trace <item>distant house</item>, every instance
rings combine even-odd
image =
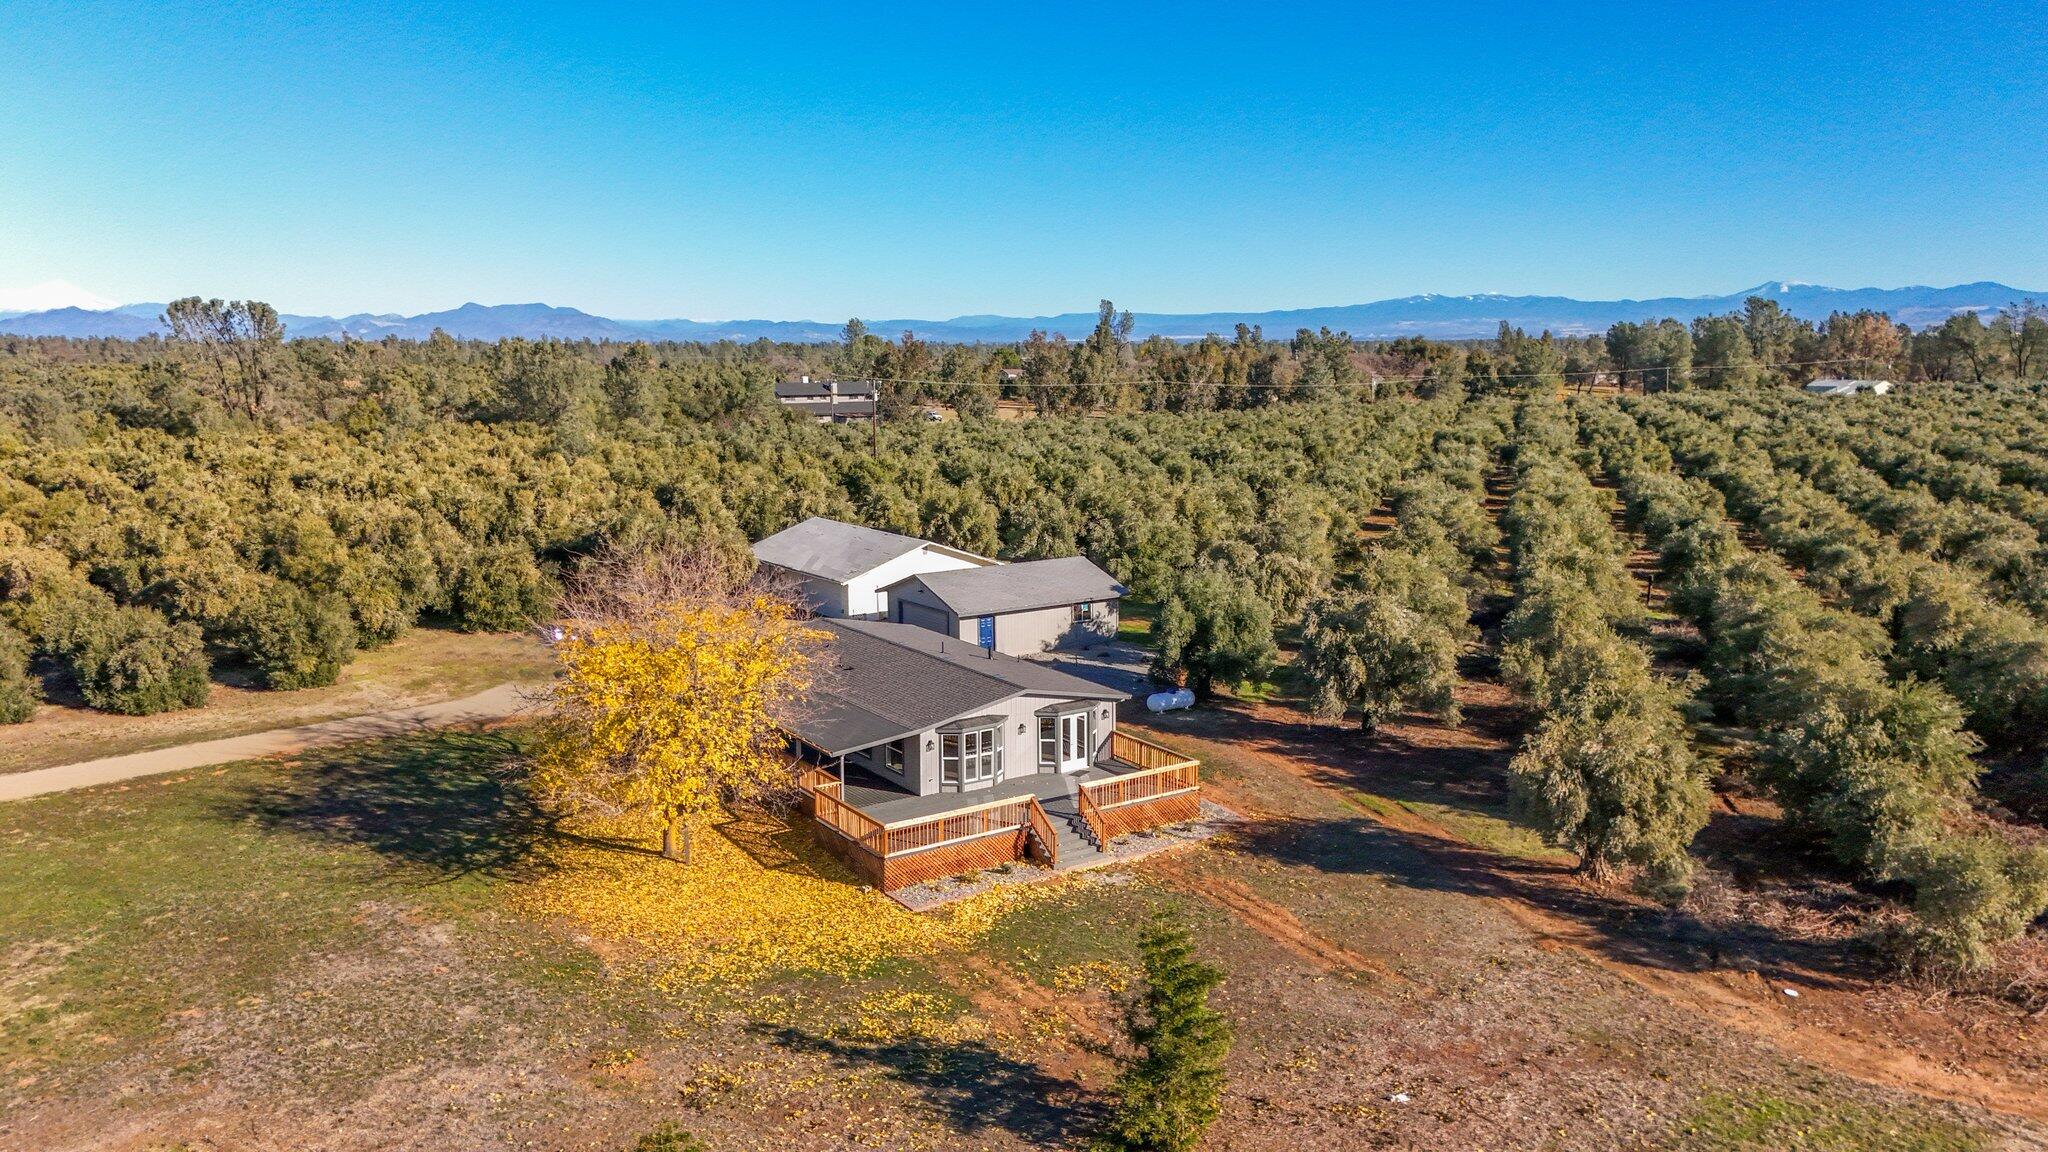
[[[802,374],[792,379],[778,382],[775,386],[775,397],[785,407],[812,417],[822,424],[873,419],[876,409],[876,386],[870,381],[841,381],[832,378]]]
[[[1808,394],[1830,396],[1851,396],[1861,393],[1880,395],[1888,393],[1894,386],[1890,380],[1877,380],[1833,378],[1821,378],[1806,384],[1803,389]]]
[[[893,620],[928,628],[1008,655],[1023,656],[1058,648],[1086,645],[1114,637],[1119,627],[1119,602],[1127,589],[1085,557],[1072,556],[915,574],[887,588]]]
[[[819,841],[877,888],[888,890],[1028,858],[1062,869],[1108,861],[1107,845],[1123,834],[1198,817],[1200,801],[1196,761],[1117,730],[1119,691],[925,628],[887,621],[826,620],[827,654],[810,690],[783,725],[798,758],[810,766],[799,774]]]
[[[755,543],[752,550],[758,562],[794,577],[811,609],[820,616],[881,619],[890,616],[889,588],[915,575],[995,564],[995,560],[928,541],[821,517],[813,517]]]

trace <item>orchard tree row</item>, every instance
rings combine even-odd
[[[1504,624],[1501,662],[1504,677],[1532,709],[1537,722],[1510,766],[1516,793],[1549,839],[1578,853],[1583,867],[1597,875],[1623,865],[1639,869],[1645,888],[1669,894],[1683,889],[1690,872],[1689,844],[1707,819],[1709,796],[1703,767],[1693,748],[1682,709],[1684,691],[1653,672],[1649,651],[1631,635],[1644,622],[1644,597],[1627,565],[1628,544],[1614,526],[1612,501],[1591,484],[1573,458],[1577,447],[1574,421],[1554,399],[1526,400],[1519,409],[1514,447],[1516,489],[1504,516],[1514,575],[1514,605]]]
[[[1799,570],[1806,585],[1871,621],[1888,643],[1894,672],[1940,683],[1962,705],[1974,732],[2008,747],[2033,741],[2048,723],[2048,631],[2026,611],[2001,598],[1978,574],[1927,555],[1906,553],[1837,500],[1790,471],[1779,469],[1768,451],[1689,407],[1665,398],[1629,402],[1667,446],[1687,475],[1705,479],[1727,499],[1730,509]]]
[[[1582,432],[1602,471],[1618,483],[1631,519],[1659,551],[1660,575],[1674,610],[1692,622],[1706,640],[1705,694],[1726,720],[1752,730],[1759,745],[1758,777],[1792,821],[1824,844],[1837,859],[1873,880],[1911,884],[1915,926],[1901,943],[1908,957],[1931,966],[1969,971],[1992,963],[1996,945],[2019,936],[2048,905],[2048,849],[2016,838],[1976,811],[1977,739],[1964,729],[1962,707],[1942,687],[1910,676],[1895,680],[1887,667],[1892,641],[1873,620],[1835,607],[1796,577],[1776,556],[1749,548],[1725,513],[1722,495],[1703,480],[1678,475],[1665,441],[1612,405],[1583,406]]]
[[[1345,573],[1326,593],[1309,601],[1303,614],[1299,666],[1315,714],[1336,721],[1355,711],[1368,732],[1389,718],[1408,712],[1432,715],[1454,725],[1461,717],[1456,695],[1459,656],[1478,638],[1471,622],[1471,598],[1488,585],[1499,533],[1486,511],[1486,481],[1508,432],[1511,407],[1498,398],[1465,406],[1454,422],[1436,432],[1414,475],[1392,486],[1384,500],[1394,523],[1371,544],[1355,571]]]

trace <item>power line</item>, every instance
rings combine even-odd
[[[1101,381],[1032,382],[1019,380],[950,380],[931,378],[863,376],[849,378],[841,383],[907,384],[946,387],[1012,387],[1041,390],[1073,389],[1166,384],[1188,387],[1294,390],[1306,388],[1332,388],[1369,387],[1383,383],[1424,382],[1437,378],[1426,373],[1410,375],[1376,375],[1366,380],[1286,383],[1228,383],[1213,381],[1179,381],[1156,377],[1138,377]],[[1561,378],[1592,378],[1655,374],[1666,377],[1678,366],[1564,371],[1553,373],[1492,374],[1484,378],[1498,380]],[[1868,362],[1877,358],[1863,356],[1799,361],[1759,362],[1689,366],[1692,372],[1707,372],[1746,367],[1763,368],[1812,367]]]

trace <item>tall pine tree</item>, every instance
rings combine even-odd
[[[1225,1079],[1223,1063],[1233,1041],[1230,1023],[1208,1005],[1209,994],[1225,977],[1221,969],[1197,959],[1187,929],[1161,918],[1142,935],[1139,947],[1146,979],[1127,1007],[1124,1031],[1137,1054],[1128,1060],[1115,1085],[1117,1105],[1100,1146],[1118,1152],[1183,1152],[1194,1147],[1217,1114]]]

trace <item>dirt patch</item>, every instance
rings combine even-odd
[[[1365,974],[1406,983],[1406,979],[1381,962],[1308,931],[1291,911],[1258,895],[1243,883],[1226,878],[1196,873],[1171,860],[1156,865],[1151,871],[1184,890],[1193,892],[1229,911],[1261,935],[1316,968],[1332,973]]]
[[[1466,797],[1484,799],[1498,792],[1517,726],[1505,688],[1490,682],[1466,682],[1459,698],[1473,722],[1456,730],[1421,720],[1386,726],[1374,737],[1334,738],[1334,731],[1283,705],[1266,703],[1240,710],[1213,710],[1177,721],[1180,734],[1228,742],[1233,751],[1340,795],[1366,818],[1400,834],[1429,855],[1456,887],[1493,902],[1543,950],[1570,953],[1672,1004],[1801,1059],[1864,1082],[2027,1120],[2048,1121],[2048,1063],[2034,1049],[2040,1024],[2005,1006],[1981,1002],[1930,1002],[1886,980],[1842,943],[1842,932],[1772,934],[1751,923],[1720,925],[1619,892],[1586,885],[1561,863],[1510,859],[1482,850],[1407,803],[1360,803],[1360,791],[1383,796],[1415,791],[1417,769],[1450,777]],[[1255,903],[1232,905],[1226,887],[1202,891],[1278,942],[1290,930]],[[1238,794],[1236,782],[1211,782],[1210,787],[1249,815],[1265,815],[1254,797]],[[1314,956],[1317,945],[1298,941],[1288,951]],[[1740,813],[1748,802],[1729,797],[1726,804]]]

